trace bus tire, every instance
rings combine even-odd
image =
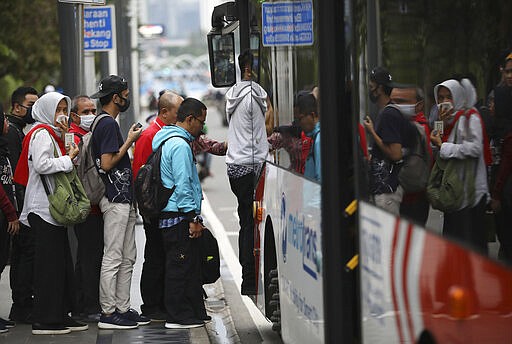
[[[269,312],[271,315],[270,319],[272,322],[272,330],[276,331],[281,336],[281,320],[280,303],[279,286],[278,277],[278,273],[277,269],[272,269],[269,273],[268,277],[270,281],[268,288],[268,290],[272,295],[271,299],[268,305],[269,307]]]

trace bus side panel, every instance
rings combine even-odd
[[[263,206],[266,212],[265,217],[270,216],[273,222],[277,256],[281,312],[281,325],[283,341],[287,343],[323,343],[324,333],[321,239],[321,210],[320,185],[305,179],[272,164],[267,164],[268,169],[265,182],[265,189]]]
[[[360,202],[360,249],[362,321],[362,334],[364,343],[409,343],[418,341],[420,337],[426,333],[438,343],[483,343],[512,342],[512,296],[509,289],[512,284],[512,271],[492,261],[431,232],[423,229],[367,203]]]

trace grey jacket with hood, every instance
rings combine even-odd
[[[228,144],[226,159],[226,164],[249,165],[259,164],[264,161],[268,153],[268,144],[266,136],[265,115],[267,108],[266,100],[267,98],[267,93],[260,85],[255,82],[249,81],[241,81],[229,89],[226,94],[226,114],[229,125],[227,138]]]

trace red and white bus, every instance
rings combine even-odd
[[[446,238],[428,222],[426,228],[400,216],[395,216],[373,205],[361,190],[364,182],[357,126],[367,114],[376,114],[376,109],[368,102],[368,73],[374,66],[386,66],[396,80],[417,85],[425,91],[426,114],[432,103],[433,86],[457,73],[471,73],[476,76],[477,90],[482,97],[499,81],[498,58],[500,51],[508,45],[512,30],[500,8],[510,8],[505,0],[493,4],[479,3],[404,0],[398,1],[332,0],[262,1],[240,0],[217,7],[212,18],[213,30],[208,34],[213,86],[230,86],[234,81],[235,70],[234,45],[230,32],[239,22],[240,50],[251,47],[256,54],[259,83],[271,94],[274,127],[292,125],[294,98],[299,91],[318,85],[320,90],[319,104],[322,153],[322,183],[305,178],[290,162],[296,162],[297,152],[292,144],[271,153],[255,189],[255,254],[257,261],[258,295],[253,299],[286,343],[414,343],[512,343],[512,267],[494,257],[481,255],[463,243]],[[357,213],[344,211],[350,204],[357,205]],[[347,263],[358,259],[355,269],[347,269]],[[431,210],[430,217],[440,215]]]

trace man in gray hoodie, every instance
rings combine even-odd
[[[254,243],[253,229],[254,225],[254,220],[252,212],[253,206],[253,197],[255,185],[269,149],[267,139],[265,123],[265,116],[267,109],[267,93],[259,84],[251,80],[252,76],[253,54],[247,49],[238,58],[242,80],[229,89],[226,95],[226,114],[229,125],[227,138],[228,146],[226,157],[227,171],[231,188],[237,199],[240,228],[239,237],[239,258],[242,268],[242,280],[241,291],[242,295],[252,295],[256,294],[255,262],[253,253]]]

